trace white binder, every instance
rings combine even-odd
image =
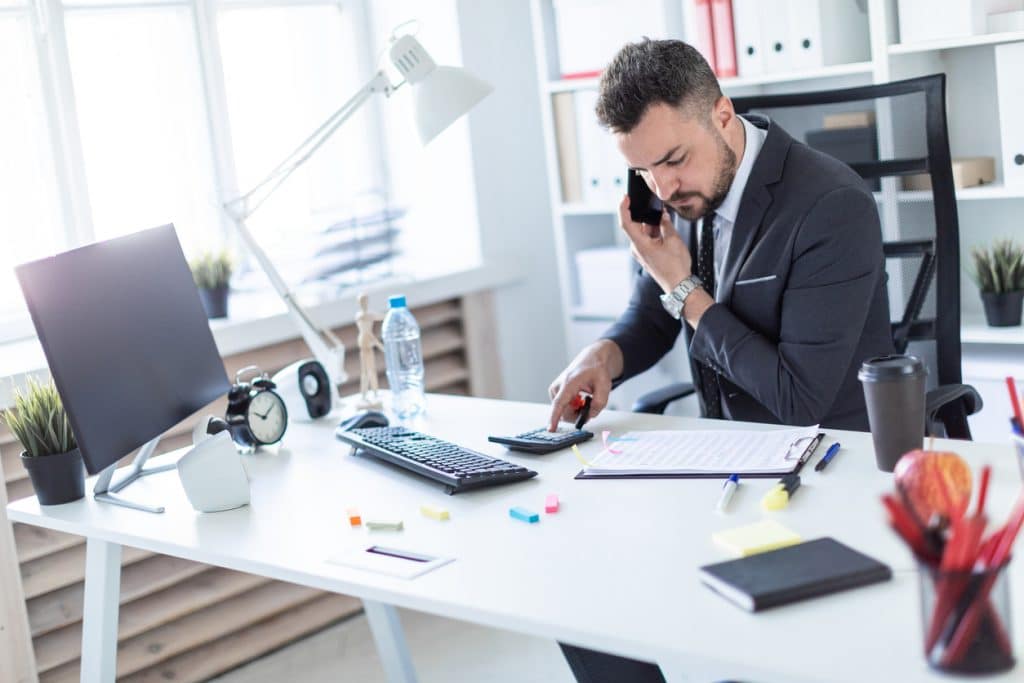
[[[761,37],[760,20],[758,6],[758,0],[733,0],[734,36],[737,56],[738,76],[743,77],[757,76],[763,72],[763,48]]]
[[[613,208],[609,203],[610,198],[614,196],[612,153],[617,153],[611,134],[599,125],[595,112],[597,92],[593,90],[579,90],[575,94],[576,127],[578,138],[582,202],[590,207]],[[625,165],[620,156],[619,167]]]
[[[1024,89],[1021,85],[1020,72],[1024,62],[1024,42],[999,44],[995,48],[995,57],[1001,144],[1001,156],[1003,179],[1005,186],[1024,187]]]
[[[856,0],[788,0],[789,39],[788,43],[792,62],[791,67],[797,70],[817,69],[826,66],[870,60],[870,45],[867,13],[861,9]]]
[[[792,59],[793,47],[790,42],[789,13],[788,3],[784,0],[762,0],[758,1],[763,57],[763,73],[767,74],[784,72],[792,69]]]

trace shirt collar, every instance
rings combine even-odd
[[[735,224],[740,202],[754,164],[763,145],[767,132],[755,126],[743,117],[738,116],[744,127],[745,137],[744,152],[735,176],[728,192],[722,203],[716,211],[719,216],[733,224]]]

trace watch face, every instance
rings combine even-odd
[[[286,410],[282,399],[275,393],[271,391],[260,391],[254,395],[249,404],[247,414],[249,428],[256,440],[262,444],[268,444],[275,443],[283,437],[287,424]]]

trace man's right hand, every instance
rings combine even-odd
[[[589,393],[592,397],[589,416],[592,420],[607,406],[613,378],[619,376],[623,369],[623,357],[620,347],[610,340],[602,339],[583,349],[569,365],[550,385],[549,392],[552,402],[552,410],[549,422],[549,431],[557,431],[559,420],[571,422],[575,420],[575,413],[570,403],[580,392]]]

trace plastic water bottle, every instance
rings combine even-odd
[[[382,341],[384,348],[387,377],[392,394],[392,408],[396,415],[403,420],[421,414],[425,409],[424,380],[424,368],[419,327],[413,315],[406,306],[405,295],[389,297],[389,309],[382,323]]]

